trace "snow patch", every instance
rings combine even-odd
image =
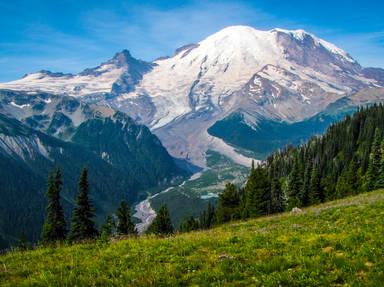
[[[25,104],[19,105],[17,104],[13,101],[11,101],[10,104],[15,107],[22,109],[28,107],[30,107],[30,104]]]

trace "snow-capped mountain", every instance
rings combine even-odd
[[[74,97],[93,96],[101,94],[127,92],[131,91],[136,84],[141,80],[143,74],[151,70],[152,64],[133,58],[127,49],[118,53],[110,60],[94,68],[87,69],[76,75],[71,74],[57,73],[43,70],[36,73],[27,74],[21,79],[0,85],[0,88],[25,91],[37,91],[55,94],[66,94]]]
[[[42,72],[28,75],[22,79],[0,85],[0,89],[39,91],[76,96],[86,100],[111,106],[127,113],[140,122],[149,126],[159,137],[170,153],[176,157],[186,158],[201,166],[205,166],[205,153],[209,148],[228,155],[239,162],[249,162],[246,158],[237,153],[223,141],[208,134],[207,130],[216,122],[236,112],[244,112],[250,125],[256,127],[260,117],[289,122],[299,121],[313,116],[325,109],[330,104],[344,97],[353,95],[360,91],[378,87],[379,100],[384,99],[383,84],[383,69],[364,69],[346,52],[330,43],[302,30],[291,31],[280,29],[261,31],[245,26],[231,26],[216,33],[196,44],[187,45],[176,50],[173,56],[160,58],[152,63],[134,60],[127,51],[118,54],[111,60],[94,69],[87,70],[77,75],[66,75]],[[359,93],[360,97],[368,93]]]

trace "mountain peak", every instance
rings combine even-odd
[[[109,61],[115,63],[116,65],[121,66],[125,65],[133,58],[129,50],[125,49],[120,52],[116,53],[112,59]]]
[[[353,63],[357,63],[348,53],[334,45],[302,29],[291,30],[279,28],[275,28],[268,31],[256,29],[250,26],[240,25],[235,25],[233,26],[229,26],[221,30],[202,41],[211,41],[216,44],[229,41],[225,45],[230,45],[234,46],[234,42],[239,43],[235,46],[239,48],[239,44],[247,49],[253,46],[258,45],[264,46],[263,49],[265,54],[268,49],[265,44],[268,43],[274,46],[278,45],[276,39],[283,34],[289,36],[292,40],[296,41],[300,44],[306,41],[310,42],[317,47],[322,47],[333,54],[341,57],[348,62]]]
[[[281,33],[288,34],[292,36],[298,40],[303,40],[304,38],[309,36],[313,38],[317,38],[315,36],[309,33],[302,29],[291,30],[279,28],[275,28],[271,30],[268,32],[273,33]]]

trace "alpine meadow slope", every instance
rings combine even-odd
[[[10,252],[0,257],[0,284],[4,286],[36,285],[43,286],[71,285],[84,286],[94,285],[99,286],[175,286],[179,285],[264,286],[319,286],[344,285],[381,286],[384,279],[384,260],[382,254],[384,209],[384,192],[380,190],[307,208],[300,214],[285,213],[246,221],[229,223],[211,230],[192,232],[164,238],[152,236],[144,236],[105,243],[87,243],[70,246],[42,247],[32,250]]]

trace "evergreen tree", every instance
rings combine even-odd
[[[355,194],[359,193],[361,189],[361,179],[359,175],[358,161],[356,156],[353,156],[352,160],[349,163],[346,175],[346,179],[347,185],[349,189],[348,193],[345,195]]]
[[[342,198],[346,196],[351,190],[351,186],[349,186],[346,174],[346,172],[343,172],[338,178],[336,185],[336,198]]]
[[[376,183],[375,188],[384,188],[384,140],[382,140],[381,145],[381,154],[380,167]]]
[[[101,230],[101,237],[106,240],[112,236],[113,236],[115,228],[115,223],[113,217],[110,215],[108,215],[105,220],[105,223],[102,225]]]
[[[245,214],[250,217],[254,217],[264,215],[269,213],[271,208],[270,185],[267,170],[262,165],[258,165],[251,173],[245,188],[246,195],[245,210]]]
[[[219,195],[218,206],[216,214],[217,218],[217,222],[220,223],[227,222],[231,220],[240,218],[240,198],[235,185],[231,183],[227,183],[223,192]]]
[[[166,205],[163,205],[159,210],[156,217],[152,223],[148,230],[149,233],[153,233],[159,235],[168,235],[172,234],[174,229],[173,227],[168,209]]]
[[[310,185],[309,198],[310,204],[317,204],[321,202],[323,197],[322,194],[321,190],[320,179],[317,168],[313,166],[311,174]]]
[[[306,162],[304,175],[302,191],[301,196],[301,206],[308,206],[310,203],[310,185],[312,169],[312,164],[310,159]]]
[[[181,223],[179,228],[180,232],[188,232],[193,231],[199,229],[199,222],[192,216],[185,218],[182,223]]]
[[[213,226],[215,222],[215,218],[216,214],[214,206],[209,202],[208,205],[207,210],[205,210],[200,214],[199,219],[199,224],[201,229],[207,229]]]
[[[89,239],[96,237],[98,233],[93,220],[94,216],[94,209],[91,202],[89,198],[89,193],[88,172],[86,168],[84,168],[81,173],[79,184],[79,193],[73,213],[71,229],[69,239],[75,241]]]
[[[117,233],[120,235],[132,235],[137,233],[135,229],[135,226],[131,220],[131,214],[129,206],[127,202],[126,201],[122,201],[116,213],[118,221],[117,228]]]
[[[374,139],[371,148],[371,152],[369,157],[369,161],[368,168],[366,176],[366,190],[369,191],[373,190],[376,186],[376,182],[378,179],[379,174],[381,165],[381,133],[380,131],[377,127],[375,130]]]
[[[63,209],[60,203],[60,196],[62,185],[61,172],[58,167],[54,176],[50,174],[48,177],[48,181],[47,196],[48,202],[47,209],[47,213],[43,227],[42,232],[41,238],[44,243],[46,243],[64,240],[66,235],[66,226]]]
[[[293,166],[292,171],[289,177],[288,186],[288,208],[291,209],[294,207],[300,207],[301,205],[301,201],[300,197],[303,184],[302,183],[302,176],[300,172],[300,168],[299,166],[298,159],[296,158]]]
[[[283,190],[282,190],[280,181],[276,171],[274,167],[272,174],[271,185],[271,213],[279,213],[284,211],[286,204],[286,202]]]

